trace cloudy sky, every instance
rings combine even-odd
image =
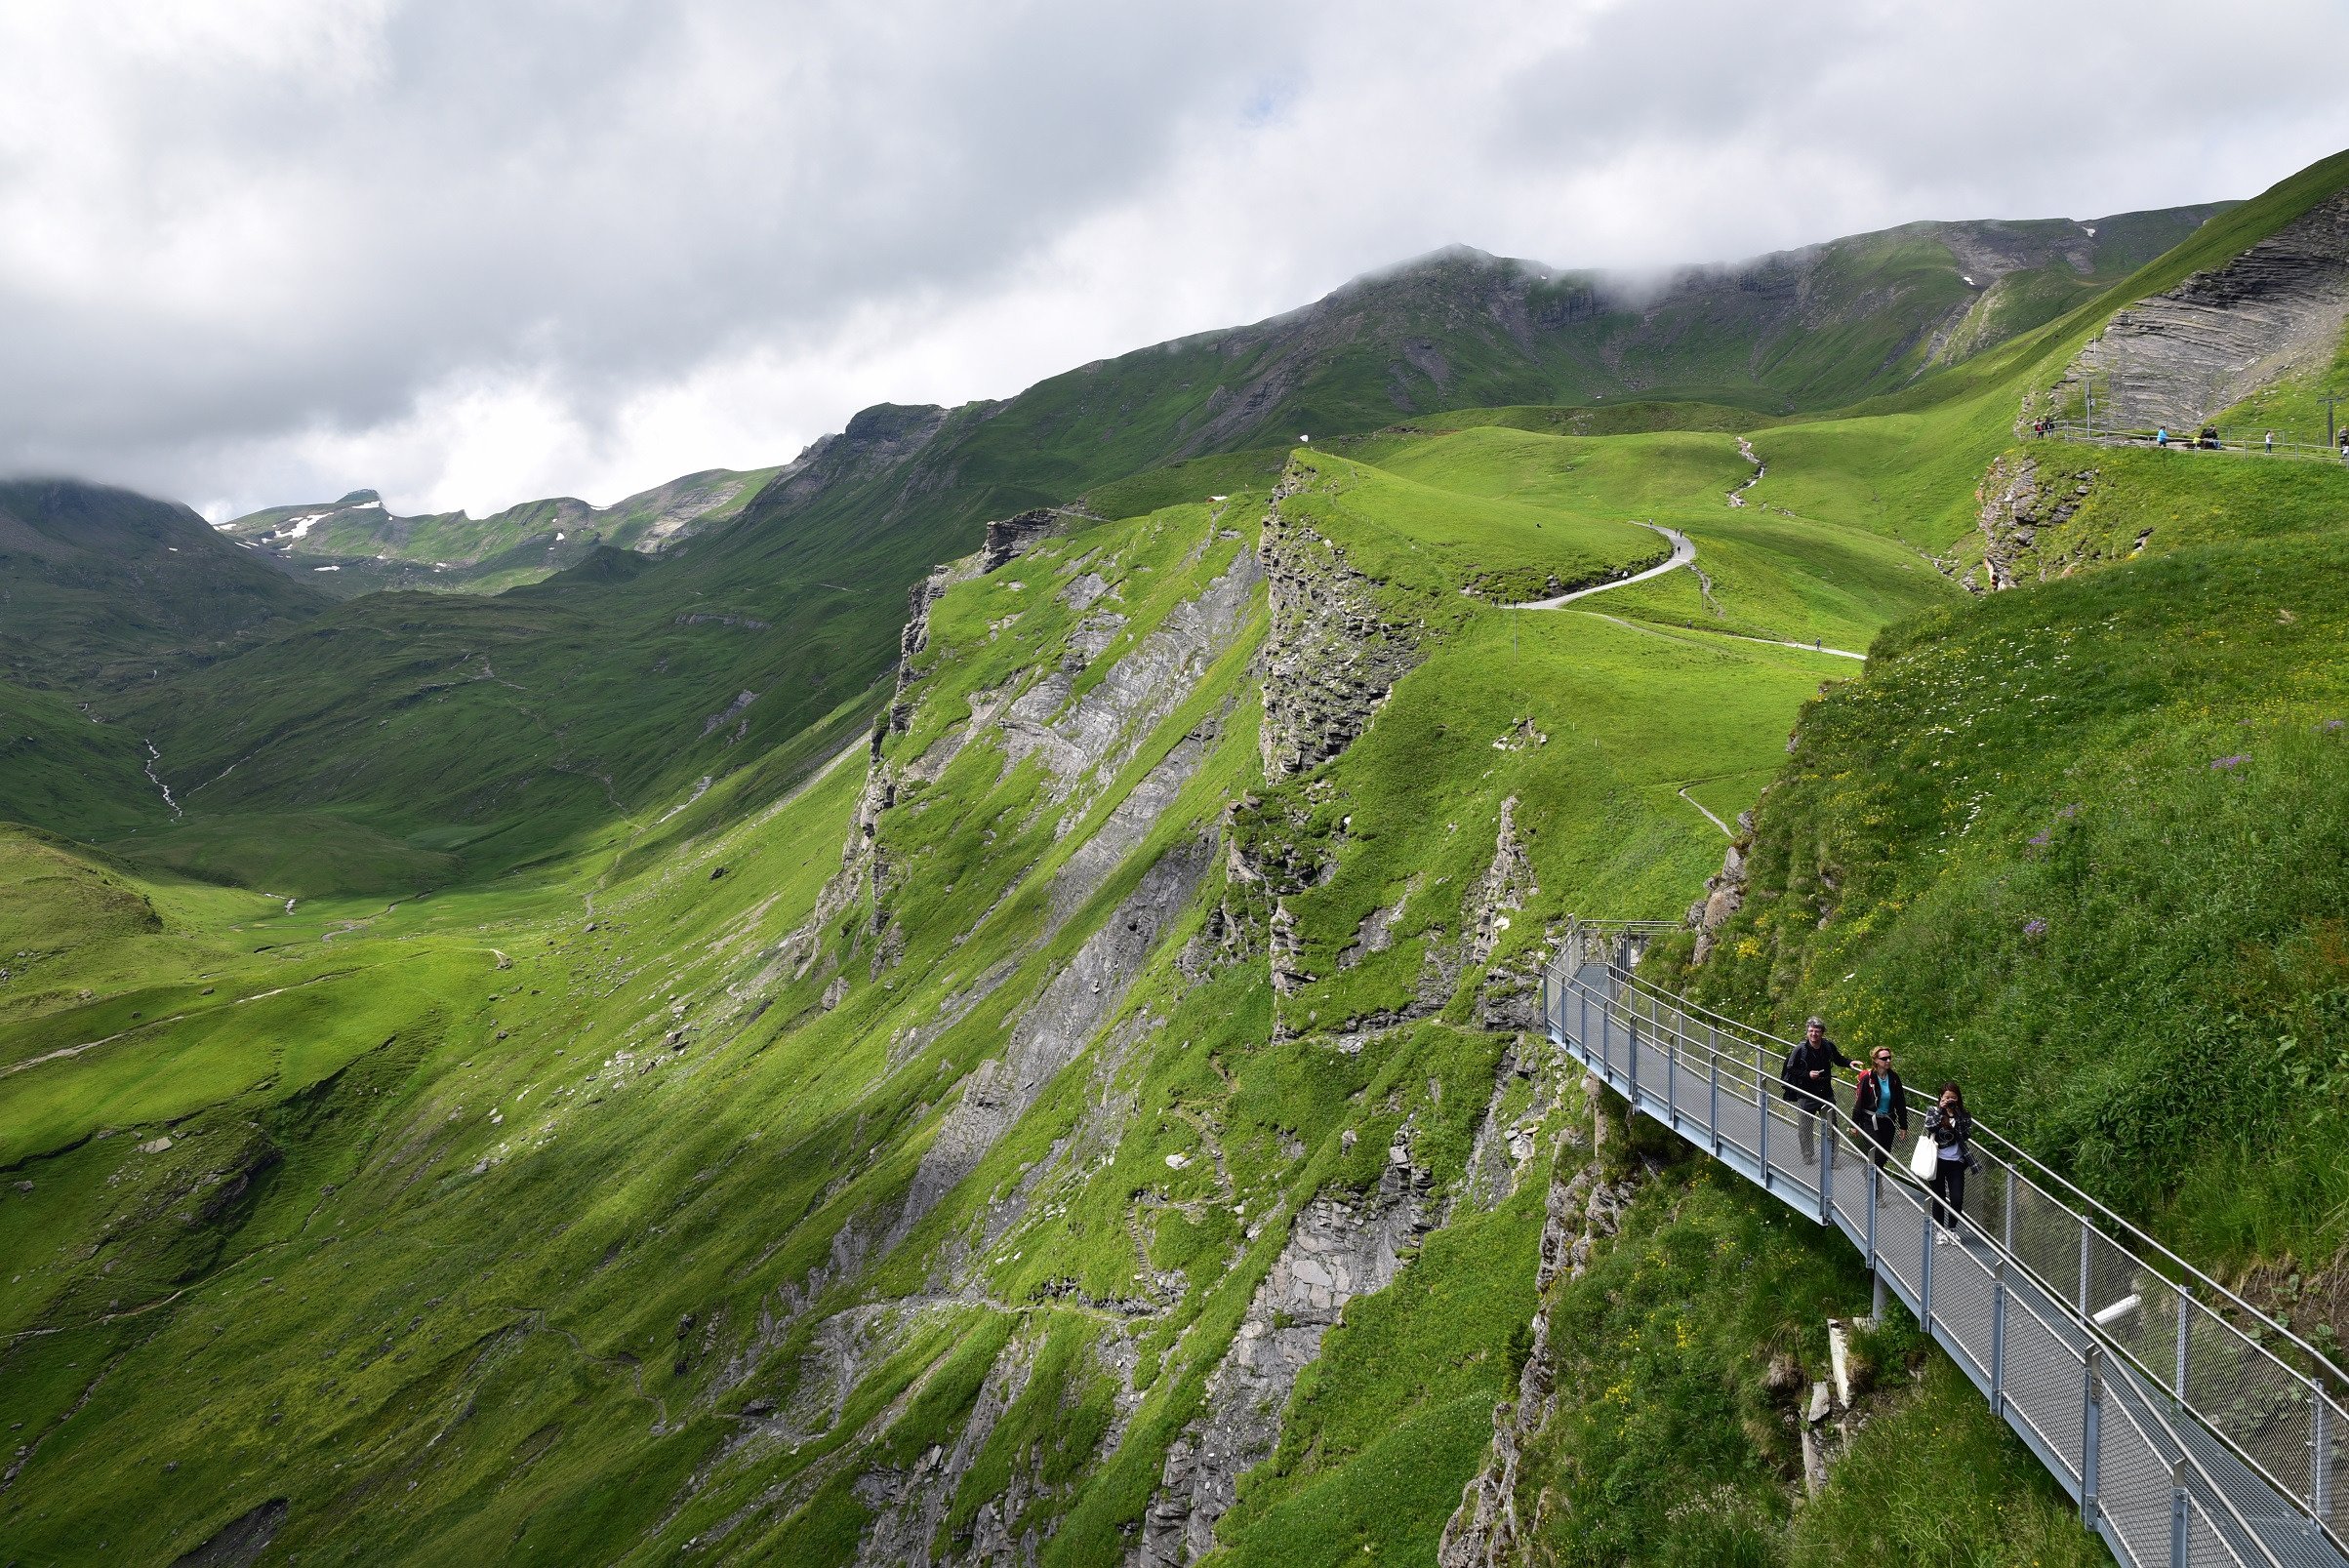
[[[1445,9],[1379,0],[926,3],[922,0],[24,0],[0,7],[0,471],[74,472],[183,499],[215,514],[376,486],[395,510],[495,507],[556,492],[605,502],[688,469],[780,462],[867,403],[996,397],[1088,358],[1292,307],[1365,270],[1454,241],[1564,265],[1627,267],[1730,258],[1922,218],[2073,217],[2248,194],[2349,142],[2349,0],[2270,0],[2253,20],[2203,3],[1757,6],[1746,0],[1495,0]]]

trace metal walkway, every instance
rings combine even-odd
[[[1861,1249],[1881,1286],[1898,1297],[2068,1491],[2120,1562],[2138,1568],[2242,1565],[2246,1568],[2345,1568],[2343,1374],[2312,1348],[1977,1122],[1973,1148],[1984,1163],[1945,1239],[1936,1244],[1927,1192],[1896,1157],[1881,1172],[1849,1122],[1786,1103],[1777,1071],[1790,1043],[1739,1025],[1640,980],[1632,969],[1645,940],[1670,925],[1574,922],[1543,983],[1548,1034],[1629,1104]]]

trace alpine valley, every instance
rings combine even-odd
[[[1831,1353],[1826,1321],[1870,1313],[1862,1260],[1588,1082],[1539,1026],[1538,977],[1569,916],[1676,920],[1642,964],[1726,1013],[1787,1031],[1823,1012],[1846,1050],[1893,1045],[1913,1081],[1964,1076],[1978,1113],[2328,1350],[2349,1323],[2349,468],[2314,449],[2349,362],[2349,153],[2242,202],[2080,221],[1925,222],[1639,284],[1451,249],[1276,317],[1076,368],[996,404],[871,407],[787,463],[691,474],[605,508],[557,498],[493,515],[394,516],[370,490],[208,525],[186,506],[60,478],[0,483],[0,1562],[149,1563],[1497,1564],[2086,1564],[2111,1560],[2056,1483],[1896,1305]],[[2213,425],[2228,451],[2034,436],[2096,400],[2100,435]],[[1839,1352],[1854,1392],[1832,1427],[1810,1408]],[[2313,450],[2238,450],[2253,424]]]

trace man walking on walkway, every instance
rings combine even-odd
[[[1834,1043],[1826,1038],[1823,1020],[1814,1016],[1806,1022],[1804,1039],[1788,1054],[1782,1072],[1785,1100],[1797,1106],[1797,1121],[1802,1161],[1806,1164],[1813,1162],[1818,1117],[1834,1109],[1834,1068],[1855,1065]]]
[[[1873,1067],[1859,1077],[1853,1114],[1864,1134],[1875,1146],[1874,1161],[1880,1170],[1886,1166],[1896,1132],[1908,1131],[1909,1117],[1904,1086],[1892,1064],[1892,1051],[1880,1046],[1873,1053]]]

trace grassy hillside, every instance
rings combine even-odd
[[[2024,402],[2195,214],[2082,225],[1924,225],[1676,284],[1634,322],[1592,283],[1454,255],[1262,326],[1085,368],[998,406],[869,409],[719,526],[658,557],[614,548],[496,597],[371,593],[92,711],[21,695],[31,783],[9,782],[0,1051],[0,1401],[20,1448],[0,1479],[0,1556],[171,1561],[253,1530],[256,1561],[1429,1561],[1531,1370],[1555,1390],[1512,1479],[1527,1561],[2063,1564],[2100,1561],[2053,1484],[1898,1312],[1859,1338],[1865,1420],[1806,1500],[1797,1404],[1869,1287],[1851,1251],[1593,1100],[1527,1026],[1537,967],[1566,915],[1676,916],[1754,810],[1748,907],[1689,983],[1758,1018],[1827,1006],[1848,1044],[1891,1037],[2077,1172],[2271,1294],[2336,1245],[2337,787],[2341,476],[2313,466],[2099,451],[2086,504],[2029,542],[2013,591],[1971,600],[1950,579],[1982,549],[1977,490]],[[1550,612],[1506,606],[1657,560],[1652,523],[1689,538],[1694,567]],[[969,552],[987,519],[1065,503],[1057,528],[987,572]]]
[[[2166,1225],[2190,1254],[2242,1266],[2282,1256],[2324,1261],[2341,1246],[2344,1192],[2327,1109],[2343,1086],[2335,931],[2349,910],[2338,875],[2344,787],[2341,576],[2349,559],[2349,476],[2326,466],[2105,453],[2091,504],[2041,549],[2086,570],[1966,608],[1914,619],[1878,646],[1866,680],[1807,712],[1794,762],[1761,814],[1753,866],[1758,894],[1698,977],[1706,994],[1785,1020],[1830,1008],[1850,1045],[1892,1041],[1918,1061],[1917,1076],[1961,1071],[1989,1114],[2108,1200]]]
[[[968,1542],[999,1517],[1072,1563],[1116,1556],[1291,1231],[1317,1193],[1373,1206],[1400,1146],[1441,1223],[1388,1291],[1357,1300],[1297,1395],[1280,1449],[1221,1528],[1236,1560],[1317,1560],[1428,1548],[1481,1456],[1532,1294],[1549,1157],[1583,1138],[1549,1073],[1479,1024],[1567,909],[1674,906],[1719,858],[1720,832],[1677,791],[1703,784],[1723,811],[1751,802],[1798,707],[1843,661],[1590,615],[1493,609],[1518,574],[1571,581],[1648,558],[1654,538],[1626,518],[1730,513],[1723,492],[1751,470],[1729,435],[1555,436],[1495,425],[1295,461],[1282,505],[1337,558],[1388,575],[1387,607],[1430,612],[1425,656],[1341,758],[1276,783],[1263,776],[1252,670],[1269,623],[1251,576],[1265,488],[1070,531],[933,605],[903,726],[883,737],[876,797],[859,750],[797,795],[751,772],[667,797],[539,869],[408,899],[340,895],[328,840],[290,831],[268,896],[195,883],[206,821],[149,834],[129,867],[62,857],[54,899],[121,903],[126,922],[47,957],[8,1026],[10,1162],[33,1187],[0,1207],[21,1256],[49,1259],[11,1287],[8,1358],[11,1412],[39,1441],[0,1507],[0,1535],[22,1561],[49,1561],[97,1529],[112,1550],[169,1557],[272,1495],[290,1500],[271,1556],[651,1558],[696,1536],[721,1556],[842,1562],[895,1516],[872,1487],[994,1410],[943,1493],[942,1540]],[[1736,1382],[1737,1334],[1800,1335],[1815,1303],[1864,1291],[1848,1260],[1787,1236],[1813,1295],[1746,1293],[1711,1374]],[[1075,1008],[1096,1049],[1030,1083],[984,1065],[1075,1005],[1055,975],[1101,973],[1108,1011]],[[1095,955],[1174,865],[1195,879],[1145,950],[1104,971]],[[485,620],[466,641],[497,673],[392,706],[451,724],[509,668]],[[937,1162],[975,1128],[956,1108],[976,1083],[1010,1084],[1014,1115],[975,1155]],[[1265,898],[1277,902],[1302,982],[1276,998],[1264,988]],[[1785,1510],[1774,1440],[1737,1464],[1763,1509]],[[187,1421],[143,1421],[163,1380],[216,1390]],[[1514,830],[1527,874],[1498,906],[1488,867]],[[1522,1120],[1538,1152],[1492,1161],[1490,1123]],[[1392,905],[1383,947],[1349,964],[1366,918]],[[1721,1225],[1761,1225],[1759,1206],[1724,1190]],[[1302,884],[1238,877],[1301,856]],[[353,636],[346,606],[306,636]],[[467,745],[499,744],[493,707]]]
[[[318,613],[328,602],[322,594],[288,581],[222,541],[191,509],[117,490],[64,481],[0,480],[0,676],[17,685],[82,693],[123,690],[192,663],[216,661]]]

